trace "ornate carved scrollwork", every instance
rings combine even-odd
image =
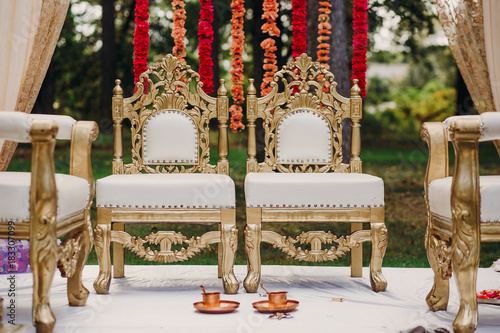
[[[178,62],[176,58],[168,54],[162,61],[151,65],[148,70],[141,74],[136,93],[131,97],[124,100],[124,117],[130,119],[132,136],[132,163],[124,166],[124,173],[139,173],[143,172],[150,173],[192,173],[196,172],[215,173],[216,166],[210,164],[209,137],[209,120],[217,116],[216,99],[209,96],[203,92],[199,74],[192,70],[191,67],[182,62]],[[146,119],[163,110],[174,110],[185,114],[192,119],[197,129],[198,135],[199,154],[198,163],[193,165],[171,164],[164,164],[152,165],[143,163],[143,138],[142,133]],[[143,82],[148,82],[148,90],[146,93]]]
[[[454,260],[458,260],[457,264],[461,263],[465,260],[469,260],[471,250],[473,242],[473,231],[470,223],[457,223],[456,232],[456,237],[453,238]],[[452,209],[452,213],[454,217],[455,221],[463,221],[465,222],[471,218],[471,214],[468,210],[464,209],[457,204],[456,203]]]
[[[66,239],[58,248],[58,259],[57,266],[61,273],[62,277],[72,277],[76,269],[76,267],[81,251],[81,246],[82,244],[81,239],[84,234],[80,234],[75,238]]]
[[[200,252],[203,248],[208,248],[210,244],[220,242],[221,240],[221,235],[220,231],[213,231],[205,233],[201,236],[195,237],[194,236],[189,239],[180,232],[168,231],[159,231],[146,236],[143,240],[140,236],[134,237],[127,233],[122,231],[112,231],[112,240],[122,243],[124,247],[130,250],[145,260],[158,262],[169,263],[183,261],[187,260]],[[179,250],[172,250],[172,245],[177,244],[184,244],[188,245],[187,249],[183,247]],[[144,246],[145,243],[160,245],[160,250],[153,250],[149,247]]]
[[[273,90],[267,95],[259,99],[259,114],[264,120],[266,146],[265,151],[266,156],[264,162],[258,165],[258,172],[269,172],[277,169],[281,172],[349,172],[350,166],[342,163],[342,122],[350,113],[349,99],[338,94],[336,90],[337,84],[334,80],[334,76],[317,62],[313,62],[311,58],[304,54],[296,59],[295,62],[290,62],[274,75],[274,80],[271,84]],[[311,163],[301,162],[289,164],[277,163],[277,139],[276,134],[279,125],[284,116],[297,110],[307,110],[318,114],[327,121],[331,132],[332,158],[329,163]],[[282,92],[277,93],[280,83],[283,87]]]
[[[292,258],[301,261],[318,262],[335,260],[341,257],[352,248],[358,246],[359,242],[358,237],[344,236],[338,237],[330,232],[316,231],[303,232],[295,238],[283,236],[275,232],[267,230],[262,230],[262,240],[271,244]],[[305,244],[311,244],[311,250],[304,250],[300,247],[296,247],[296,243]],[[333,246],[327,249],[322,249],[322,244],[331,244],[333,243],[338,244],[337,247]]]

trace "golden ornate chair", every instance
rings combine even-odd
[[[29,240],[30,244],[29,252],[31,269],[33,273],[33,293],[32,316],[37,332],[51,332],[55,324],[55,319],[49,303],[49,290],[57,266],[60,270],[62,275],[68,277],[67,284],[69,304],[73,306],[85,306],[89,291],[82,285],[81,274],[92,245],[92,232],[90,220],[90,207],[93,199],[94,185],[90,161],[90,150],[92,141],[96,138],[98,131],[96,123],[88,121],[76,121],[68,116],[40,115],[30,115],[22,112],[0,111],[0,138],[8,140],[22,142],[31,142],[32,150],[31,172],[0,172],[0,238],[8,240],[9,251],[15,252],[15,240]],[[54,174],[54,151],[56,139],[71,140],[69,174]],[[65,235],[69,236],[59,247],[57,244],[57,238]],[[14,273],[15,267],[9,265],[9,269]]]
[[[448,118],[442,123],[424,123],[421,132],[422,137],[429,147],[429,157],[424,186],[428,218],[428,222],[425,242],[428,258],[434,272],[434,284],[426,299],[429,309],[434,311],[447,309],[449,294],[449,279],[454,271],[460,298],[460,308],[453,324],[454,332],[473,332],[477,326],[478,315],[476,291],[477,272],[479,264],[480,242],[500,241],[500,209],[498,209],[498,201],[500,190],[500,175],[479,176],[478,145],[479,141],[500,140],[500,112],[487,112],[476,116],[456,116]],[[455,159],[453,177],[449,177],[448,140],[452,141],[455,152]]]
[[[381,266],[387,243],[387,231],[384,221],[384,188],[382,179],[374,176],[361,173],[362,165],[360,157],[360,120],[362,116],[362,101],[356,79],[351,90],[351,98],[345,98],[337,93],[333,74],[303,53],[295,62],[290,62],[274,75],[274,80],[271,84],[272,90],[268,95],[258,98],[251,78],[247,96],[248,144],[247,174],[245,182],[247,225],[245,229],[245,246],[248,262],[248,273],[243,284],[247,292],[256,292],[259,284],[261,272],[260,242],[270,243],[294,259],[314,262],[334,260],[351,250],[351,277],[362,277],[362,242],[372,241],[372,252],[370,264],[370,280],[374,291],[385,291],[387,283],[381,272]],[[345,237],[337,237],[330,232],[318,231],[303,232],[295,238],[283,236],[273,231],[261,229],[264,223],[350,223],[352,233]],[[342,121],[347,118],[352,119],[352,157],[349,164],[342,163]],[[261,164],[256,161],[256,118],[263,118],[265,137],[265,160]],[[310,249],[297,248],[296,243],[310,244]],[[322,243],[337,244],[322,250]],[[370,223],[370,230],[363,230],[363,223]]]
[[[124,276],[124,247],[146,260],[169,263],[187,260],[211,244],[219,243],[219,273],[226,293],[237,293],[239,284],[233,272],[233,267],[237,243],[237,230],[235,222],[235,186],[229,174],[227,130],[228,108],[227,90],[222,79],[217,98],[210,97],[203,92],[199,75],[184,63],[178,62],[172,55],[168,55],[159,63],[152,64],[142,75],[136,91],[132,97],[124,99],[119,79],[114,90],[112,115],[114,123],[114,148],[113,175],[98,180],[96,194],[98,224],[95,230],[95,244],[101,272],[93,285],[98,293],[105,294],[109,292],[111,273],[110,242],[114,242],[113,255],[113,274],[115,278]],[[124,230],[124,224],[143,224],[172,223],[218,224],[220,230],[207,232],[200,237],[187,238],[179,232],[169,231],[159,231],[143,238],[132,236]],[[209,140],[209,120],[217,117],[219,125],[219,159],[216,165],[210,164]],[[125,117],[131,121],[132,143],[132,163],[125,165],[122,156],[122,122]],[[143,245],[147,243],[159,245],[159,249],[152,249]],[[188,245],[178,250],[171,248],[176,244]],[[143,82],[147,82],[147,92],[145,87]]]

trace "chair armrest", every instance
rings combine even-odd
[[[452,133],[451,133],[450,129],[454,124],[458,122],[463,127],[466,121],[470,121],[472,124],[479,123],[479,142],[498,140],[500,139],[500,112],[492,112],[485,112],[479,115],[455,116],[447,118],[444,122],[449,136],[450,141]]]
[[[448,139],[447,131],[443,123],[439,122],[425,122],[422,126],[420,135],[427,144],[429,149],[429,156],[424,182],[424,187],[426,200],[427,202],[427,193],[429,184],[435,179],[444,178],[449,175]]]
[[[99,130],[96,122],[92,121],[77,121],[73,126],[71,138],[70,159],[70,174],[76,176],[86,179],[90,185],[90,192],[93,198],[94,190],[95,188],[91,162],[91,147],[92,143],[97,137]]]

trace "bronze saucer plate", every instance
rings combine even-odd
[[[287,300],[287,302],[286,306],[280,306],[270,307],[268,299],[264,301],[260,301],[252,303],[253,307],[258,311],[262,313],[274,313],[281,312],[283,313],[290,312],[296,309],[299,304],[299,302],[294,300]]]
[[[240,303],[235,301],[229,301],[221,300],[220,302],[220,306],[218,307],[205,307],[203,301],[197,302],[193,304],[196,309],[200,312],[202,313],[217,314],[229,313],[234,311],[238,308]]]

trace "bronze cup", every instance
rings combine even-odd
[[[206,307],[220,307],[220,292],[206,292],[208,293],[203,293],[203,306]]]
[[[274,291],[268,293],[269,305],[271,307],[283,307],[287,305],[287,291]]]

